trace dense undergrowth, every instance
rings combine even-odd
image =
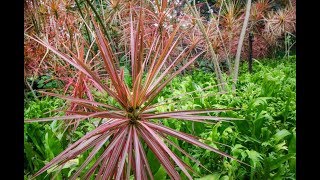
[[[295,56],[288,59],[261,60],[255,61],[253,67],[254,73],[248,73],[246,62],[242,65],[236,94],[229,93],[219,94],[216,86],[214,73],[199,69],[191,72],[186,72],[182,75],[175,78],[162,92],[157,99],[158,103],[163,101],[163,105],[157,107],[159,111],[193,109],[218,108],[236,108],[227,112],[220,112],[219,116],[235,117],[246,119],[237,121],[208,124],[167,119],[160,121],[165,125],[177,130],[201,137],[203,142],[221,150],[244,162],[248,163],[252,167],[248,167],[214,153],[173,138],[170,139],[189,153],[209,170],[209,172],[195,163],[190,161],[179,151],[170,146],[177,155],[194,169],[199,175],[193,174],[194,178],[203,177],[200,179],[295,179],[296,127],[296,93]],[[88,121],[82,121],[77,130],[71,133],[64,126],[62,122],[54,121],[50,123],[33,123],[24,125],[25,138],[24,142],[25,159],[24,163],[25,179],[36,172],[54,157],[86,133],[95,128],[99,123],[97,119],[92,119]],[[62,112],[55,112],[65,107],[66,102],[57,98],[47,97],[42,97],[38,101],[33,99],[29,91],[25,98],[25,119],[49,117]],[[67,179],[87,157],[89,153],[84,153],[66,164],[56,178],[61,179]],[[150,166],[155,179],[168,179],[165,170],[150,151],[146,151]],[[36,179],[48,179],[54,177],[55,173],[48,175],[44,173]],[[55,172],[58,168],[47,170]],[[181,171],[181,177],[186,177]],[[113,102],[106,100],[109,104]]]

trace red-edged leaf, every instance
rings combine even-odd
[[[128,159],[127,164],[126,175],[126,179],[129,179],[130,178],[131,166],[132,163],[130,163],[134,161],[132,160],[133,156],[133,140],[132,140],[129,142],[128,153]],[[133,135],[133,133],[132,131],[130,137],[131,135],[131,139]]]
[[[105,158],[113,149],[114,151],[114,147],[119,144],[125,135],[128,127],[124,127],[126,128],[122,128],[117,135],[114,136],[114,138],[107,147],[105,151],[103,153],[94,164],[91,168],[86,174],[85,177],[88,178],[93,172],[97,167],[102,160],[106,160]],[[102,163],[102,168],[101,166],[100,169],[101,171],[101,167],[103,171],[104,168],[103,167],[104,163]],[[99,177],[99,174],[98,175]]]
[[[147,116],[145,117],[152,118],[159,118],[169,116],[174,116],[187,115],[191,115],[207,113],[218,112],[222,112],[230,110],[233,110],[231,109],[207,109],[205,110],[186,110],[176,111],[160,113],[154,114]],[[221,118],[223,118],[222,116]]]
[[[92,159],[101,148],[108,139],[109,139],[110,135],[107,133],[106,132],[105,138],[106,139],[104,139],[98,143],[90,153],[88,157],[87,158],[77,170],[70,179],[73,180],[77,178],[80,174],[81,172]]]
[[[196,44],[195,42],[191,47],[188,48],[188,47],[183,50],[178,56],[169,66],[159,77],[153,84],[150,88],[151,89],[152,89],[159,83],[163,80],[165,76],[169,75],[175,66],[183,60],[183,58],[184,58],[192,51]],[[188,51],[185,50],[188,49]]]
[[[133,140],[135,156],[134,160],[135,162],[135,168],[136,166],[135,173],[135,177],[136,179],[140,179],[142,178],[141,175],[141,159],[139,149],[139,138],[135,127],[133,127]]]
[[[70,146],[57,156],[53,159],[36,173],[33,177],[35,177],[41,174],[48,169],[53,166],[60,162],[64,161],[66,159],[74,156],[78,153],[82,151],[84,147],[87,148],[90,146],[85,147],[85,145],[87,145],[95,140],[100,137],[101,137],[100,134],[111,130],[116,127],[121,128],[123,124],[127,122],[127,120],[110,120],[109,122],[105,123],[98,127],[94,130],[88,133]]]
[[[114,149],[111,154],[110,158],[108,162],[102,178],[103,179],[108,179],[106,178],[111,177],[117,172],[116,169],[117,163],[119,160],[119,158],[121,151],[125,145],[127,132],[126,133],[123,137],[121,141]],[[126,128],[126,131],[128,131],[129,128]]]
[[[177,71],[165,80],[161,85],[157,86],[157,88],[155,88],[145,96],[149,97],[146,99],[148,99],[148,103],[146,103],[145,109],[148,106],[159,93],[171,80],[183,70],[195,61],[203,52],[202,52],[198,54],[194,57],[187,63]]]
[[[56,120],[62,120],[79,119],[84,119],[94,117],[105,117],[113,113],[114,112],[102,111],[104,112],[99,112],[91,113],[87,115],[74,115],[64,116],[56,117],[42,118],[27,120],[25,120],[25,123],[36,122],[44,122]],[[84,111],[83,113],[85,113]]]
[[[212,116],[208,116],[190,115],[184,115],[184,113],[179,113],[181,114],[167,114],[161,115],[147,116],[144,118],[148,119],[152,119],[157,118],[155,119],[166,118],[184,119],[187,120],[211,120],[218,121],[235,120],[242,120],[244,119],[236,118],[222,117]]]
[[[147,122],[143,122],[151,128],[163,133],[167,134],[171,136],[173,136],[190,143],[197,146],[201,147],[208,150],[212,151],[221,155],[237,161],[240,163],[250,166],[250,165],[247,164],[225,153],[217,149],[207,145],[193,138],[191,138],[188,136],[186,136],[180,132],[174,130],[166,127],[165,126],[157,125],[153,123]]]
[[[84,103],[98,106],[102,106],[110,109],[116,110],[120,110],[120,109],[113,106],[108,105],[103,103],[101,103],[94,101],[82,99],[69,96],[65,96],[53,93],[41,91],[38,91],[38,92],[49,95],[50,96],[58,97],[62,99],[63,99],[77,103]]]
[[[210,173],[212,174],[213,173],[200,163],[200,161],[199,161],[194,158],[180,147],[176,144],[171,141],[164,135],[160,134],[161,138],[162,136],[166,142],[167,142],[175,148],[182,153],[187,157],[193,161],[198,165],[205,169],[206,170]]]
[[[39,122],[44,122],[58,120],[68,120],[73,119],[86,118],[89,116],[81,115],[68,115],[70,116],[65,116],[51,117],[45,118],[31,119],[23,121],[26,123]]]
[[[129,130],[125,146],[122,152],[122,153],[121,157],[119,161],[119,165],[117,175],[115,179],[118,180],[120,180],[122,173],[124,170],[125,161],[126,159],[128,150],[130,150],[129,147],[130,144],[132,144],[132,128],[134,127],[130,126],[129,129]]]
[[[113,85],[115,88],[120,98],[124,104],[127,102],[127,98],[125,89],[123,83],[124,85],[124,82],[119,80],[121,79],[118,74],[116,70],[117,70],[115,65],[114,62],[114,54],[113,56],[110,46],[109,48],[109,44],[106,38],[104,38],[102,33],[100,29],[99,29],[94,21],[92,21],[94,25],[97,37],[97,43],[100,50],[105,67],[109,75]]]
[[[179,167],[185,174],[189,179],[192,179],[191,175],[189,173],[186,169],[183,163],[180,162],[182,161],[178,158],[176,156],[166,145],[159,137],[156,133],[145,124],[143,122],[139,122],[139,124],[143,126],[145,129],[159,145],[160,147],[164,149],[165,152],[169,154],[169,155]]]
[[[147,131],[144,130],[139,128],[138,130],[141,136],[144,140],[148,146],[152,151],[158,159],[163,166],[167,172],[171,179],[180,179],[180,177],[178,173],[176,171],[168,156],[162,149],[147,132]]]
[[[89,69],[85,63],[80,60],[76,58],[77,57],[72,58],[69,56],[60,52],[55,48],[49,44],[41,40],[36,39],[28,35],[27,36],[41,44],[46,47],[52,51],[57,55],[67,62],[72,65],[79,70],[85,74],[93,79],[95,83],[108,93],[108,94],[114,98],[119,102],[122,107],[125,107],[125,102],[110,89],[101,82],[101,81],[95,73],[90,70],[90,67]]]
[[[140,141],[139,142],[139,148],[140,152],[143,165],[147,171],[150,178],[152,180],[154,179],[151,171],[150,166],[148,162],[148,160],[144,150]]]
[[[134,33],[133,24],[132,11],[130,7],[130,46],[131,62],[132,74],[132,78],[135,78],[134,74],[135,72],[135,53],[136,55],[135,48],[135,42]],[[133,81],[134,83],[134,80]]]

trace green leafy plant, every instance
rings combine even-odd
[[[65,138],[63,138],[63,134],[61,128],[62,123],[57,123],[59,122],[55,121],[49,124],[42,125],[38,123],[29,124],[25,124],[24,129],[24,140],[25,170],[28,170],[30,172],[34,172],[38,170],[45,165],[44,162],[48,161],[60,152],[66,144]],[[25,118],[29,118],[46,117],[52,116],[57,113],[53,111],[64,104],[63,100],[54,98],[44,97],[43,99],[36,101],[29,101],[26,106],[24,113]],[[42,179],[46,176],[41,176]]]
[[[209,72],[205,72],[198,70],[173,80],[171,85],[162,91],[157,100],[163,105],[158,107],[159,111],[165,111],[172,108],[189,109],[196,107],[201,108],[230,108],[235,107],[240,109],[236,111],[221,112],[218,116],[235,117],[240,117],[248,120],[246,121],[233,121],[231,124],[219,123],[213,125],[209,124],[196,124],[192,125],[193,122],[183,122],[179,121],[171,122],[170,120],[164,121],[165,125],[178,130],[199,136],[204,143],[228,153],[239,160],[250,163],[251,167],[242,166],[234,161],[223,159],[216,155],[200,148],[194,148],[179,141],[179,145],[185,149],[191,149],[190,154],[198,160],[209,170],[216,173],[208,177],[236,179],[263,179],[282,178],[295,179],[295,126],[295,57],[292,56],[287,59],[266,59],[255,61],[253,65],[255,73],[251,74],[247,72],[247,63],[242,64],[239,79],[239,88],[236,96],[229,93],[219,94],[214,87],[214,74]],[[201,174],[205,174],[201,168],[196,170]],[[199,131],[197,126],[201,127]]]

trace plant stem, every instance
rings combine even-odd
[[[79,11],[82,18],[85,19],[83,14],[79,3],[78,0],[75,0],[77,6]],[[89,43],[90,45],[92,41],[91,38],[89,31],[87,26],[85,26],[86,32],[88,37]]]
[[[248,0],[247,3],[246,8],[245,17],[241,32],[240,37],[238,44],[236,55],[235,63],[233,73],[234,77],[233,78],[233,84],[232,89],[234,93],[236,90],[236,85],[238,77],[239,65],[241,52],[243,44],[245,34],[248,24],[250,12],[251,6],[251,0]]]
[[[217,19],[215,22],[217,31],[224,50],[226,56],[226,60],[228,67],[229,70],[233,69],[232,68],[229,56],[229,54],[226,48],[224,41],[222,37],[221,32],[219,27],[220,17],[221,12],[223,3],[224,3],[224,0],[222,0],[219,10],[218,14]],[[206,0],[206,4],[209,10],[211,9],[207,0]],[[214,17],[213,12],[209,13],[211,14],[212,18]]]
[[[211,54],[212,60],[214,64],[215,71],[216,77],[217,75],[218,84],[222,85],[220,86],[219,87],[219,92],[221,92],[225,91],[225,87],[224,82],[218,60],[217,61],[217,56],[214,51],[213,47],[209,38],[206,33],[205,27],[204,26],[196,9],[191,6],[190,2],[186,1],[189,8],[190,8],[192,15],[196,18],[196,22],[202,33],[208,46],[209,46],[209,50]]]

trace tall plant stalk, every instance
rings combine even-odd
[[[214,51],[212,44],[206,32],[206,30],[200,18],[199,14],[194,6],[191,5],[190,2],[186,1],[189,9],[191,10],[192,15],[196,18],[196,22],[200,30],[201,31],[206,42],[209,47],[209,50],[211,54],[211,59],[214,64],[215,73],[217,77],[218,84],[221,84],[217,87],[219,87],[219,92],[221,92],[225,91],[225,85],[224,80],[222,76],[222,74],[217,57],[217,56]]]
[[[236,90],[236,85],[238,77],[239,65],[241,53],[242,48],[245,34],[248,24],[250,12],[251,6],[251,0],[248,0],[247,3],[246,8],[245,17],[241,32],[237,48],[236,56],[235,61],[233,73],[233,82],[232,89],[234,93]]]
[[[231,65],[229,54],[226,48],[223,37],[222,36],[221,32],[219,27],[220,17],[221,12],[224,1],[225,0],[222,0],[221,4],[219,8],[218,16],[217,17],[217,21],[215,21],[216,28],[222,45],[224,51],[226,56],[226,60],[228,67],[229,70],[232,70],[232,63]],[[210,9],[211,9],[207,0],[206,0],[206,4],[209,10]],[[214,15],[212,11],[211,11],[210,13],[213,19]]]

